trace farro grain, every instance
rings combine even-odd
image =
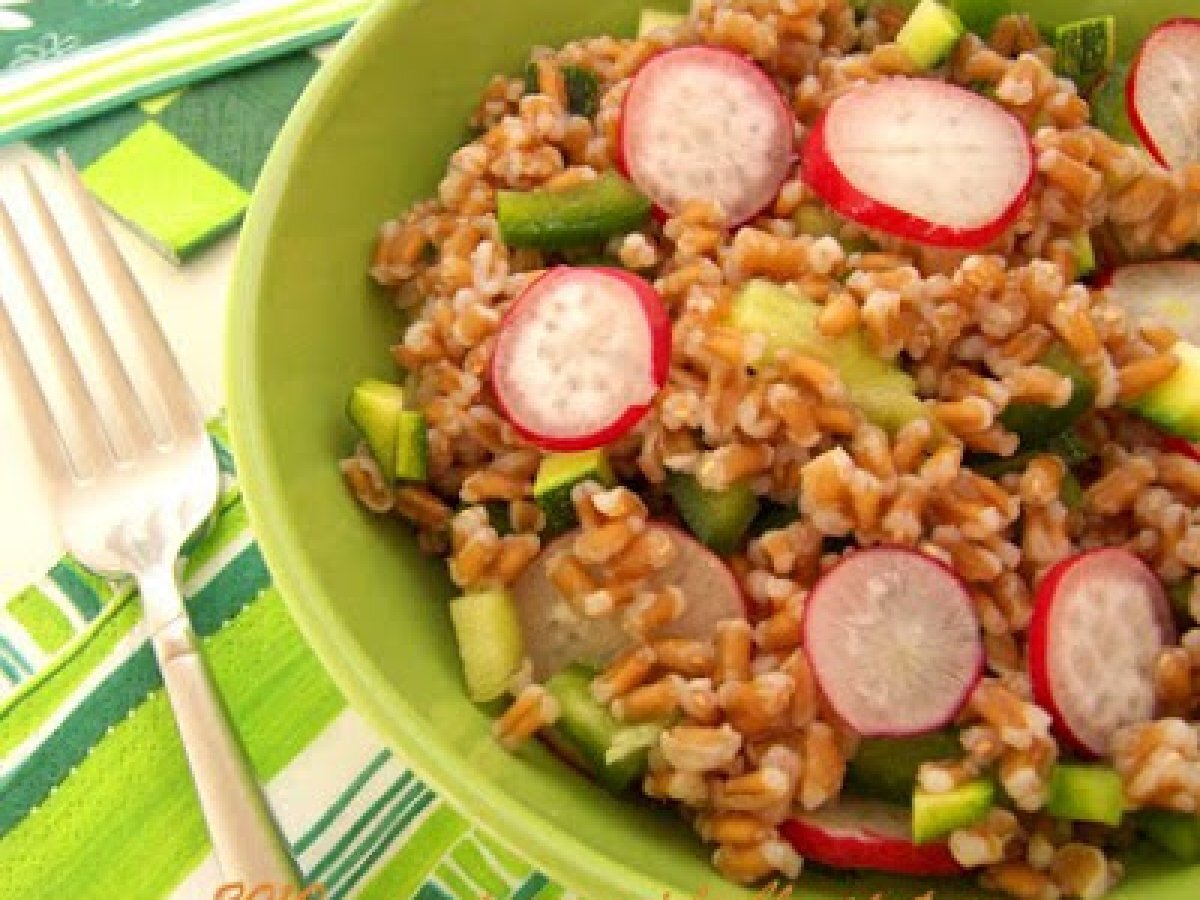
[[[694,639],[673,637],[658,639],[651,644],[659,665],[665,669],[688,678],[702,678],[711,676],[713,672],[715,653],[711,642]]]
[[[532,684],[523,690],[505,712],[494,723],[493,732],[497,739],[508,749],[514,749],[532,736],[540,729],[554,723],[559,713],[557,700],[540,685]]]
[[[613,700],[611,706],[613,714],[620,720],[628,722],[639,722],[660,721],[673,715],[679,709],[682,682],[678,675],[670,674],[652,683],[634,688]]]

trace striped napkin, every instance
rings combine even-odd
[[[68,558],[0,608],[0,896],[8,900],[43,898],[150,900],[166,896],[211,900],[222,881],[213,859],[151,649],[140,629],[137,606],[129,582],[99,579]],[[289,618],[251,534],[222,422],[209,429],[224,477],[218,512],[183,564],[182,581],[191,615],[226,703],[305,877],[321,883],[328,898],[450,900],[556,900],[569,895],[438,798],[350,709]]]
[[[189,259],[241,222],[258,175],[283,121],[317,68],[320,42],[340,34],[369,0],[322,0],[302,3],[277,0],[0,0],[0,144],[22,136],[51,157],[59,146],[68,150],[93,195],[164,255],[178,263]]]
[[[371,0],[0,0],[0,144],[16,140],[265,59],[330,39],[340,34]]]
[[[37,135],[29,143],[52,158],[58,147],[66,148],[91,192],[110,210],[170,260],[184,263],[240,223],[262,166],[287,115],[319,65],[316,55],[308,51],[296,51]]]

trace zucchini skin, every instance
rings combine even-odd
[[[561,190],[499,191],[497,195],[497,215],[503,240],[510,247],[546,250],[562,250],[602,243],[609,238],[634,231],[645,225],[650,216],[651,204],[632,184],[614,173],[608,172],[591,181]]]

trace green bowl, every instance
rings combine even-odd
[[[710,897],[753,897],[754,893],[723,885],[708,866],[705,852],[676,816],[648,804],[614,798],[572,772],[536,744],[515,756],[501,751],[489,736],[492,710],[476,708],[465,697],[445,602],[450,590],[440,565],[421,556],[397,520],[372,517],[350,499],[335,465],[354,440],[342,411],[350,387],[359,377],[394,374],[386,349],[400,325],[365,273],[378,224],[434,190],[449,154],[465,138],[465,123],[491,73],[518,70],[531,47],[591,34],[631,34],[641,5],[637,0],[389,0],[374,8],[317,77],[286,125],[260,181],[243,236],[229,325],[228,388],[234,440],[246,497],[262,548],[294,618],[347,697],[419,772],[462,810],[564,884],[598,900],[695,896],[707,884]],[[944,899],[979,896],[973,884],[805,874],[794,896],[840,898],[886,890],[899,898],[933,889]],[[1135,859],[1119,897],[1179,900],[1200,896],[1200,869],[1187,869],[1148,853]],[[1112,4],[1035,0],[1040,15],[1050,8],[1068,19],[1110,8]],[[1124,6],[1144,26],[1186,5],[1137,0]],[[1124,47],[1134,30],[1124,21]]]

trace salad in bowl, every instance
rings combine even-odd
[[[698,0],[687,17],[647,11],[637,38],[600,36],[533,50],[524,72],[492,79],[434,195],[382,224],[370,272],[409,319],[392,348],[398,377],[355,384],[347,408],[362,438],[340,464],[349,489],[371,511],[407,519],[462,592],[449,606],[469,697],[496,706],[495,739],[513,750],[540,737],[570,765],[614,791],[679,808],[725,878],[747,884],[800,876],[803,864],[973,879],[1016,897],[1100,897],[1122,878],[1121,848],[1146,839],[1187,860],[1200,860],[1200,450],[1200,124],[1200,19],[1170,19],[1149,33],[1127,67],[1114,62],[1119,23],[1107,16],[1048,26],[984,0],[852,3],[847,0]]]

